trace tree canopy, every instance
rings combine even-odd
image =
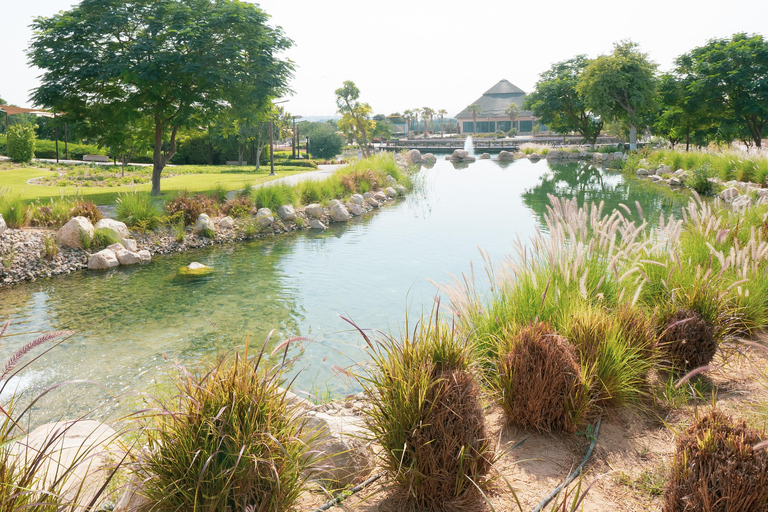
[[[342,114],[342,118],[338,124],[339,128],[359,145],[365,158],[371,155],[368,146],[368,138],[369,134],[375,127],[375,121],[371,120],[372,109],[368,103],[362,103],[358,101],[360,92],[356,85],[351,81],[345,81],[342,87],[335,91],[338,113]]]
[[[293,43],[279,29],[267,25],[268,15],[255,5],[235,0],[83,0],[78,6],[48,18],[36,18],[33,24],[34,34],[29,53],[31,63],[43,70],[41,84],[33,93],[35,104],[79,118],[90,118],[96,108],[101,114],[91,120],[107,130],[112,126],[147,120],[153,128],[154,142],[152,194],[160,194],[160,174],[176,150],[178,131],[184,127],[204,125],[222,111],[233,106],[244,105],[252,109],[269,109],[271,99],[286,92],[294,64],[277,56]]]
[[[605,118],[626,122],[629,126],[630,138],[630,149],[636,149],[636,139],[637,127],[648,114],[656,108],[656,64],[648,60],[647,54],[641,53],[637,44],[630,41],[623,41],[615,44],[613,52],[609,55],[602,55],[588,64],[582,73],[577,86],[577,92],[584,98],[587,108]]]
[[[567,133],[576,132],[580,134],[587,143],[594,144],[603,127],[603,120],[589,110],[584,99],[577,91],[577,86],[582,73],[590,62],[585,55],[579,55],[571,59],[556,63],[548,70],[541,74],[535,86],[535,90],[526,97],[523,105],[525,109],[533,111],[541,123],[545,124],[556,133]]]
[[[760,35],[748,35],[744,33],[736,33],[731,38],[710,40],[706,45],[695,49],[677,59],[677,72],[689,81],[690,92],[700,98],[705,103],[716,103],[723,108],[722,117],[729,118],[741,125],[741,132],[747,132],[755,146],[761,147],[762,134],[768,121],[768,42]]]

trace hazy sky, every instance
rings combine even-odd
[[[281,26],[296,45],[286,54],[298,67],[290,87],[296,92],[285,107],[296,116],[335,114],[334,91],[345,80],[353,80],[361,91],[361,99],[370,103],[375,113],[389,113],[417,107],[446,108],[452,117],[503,77],[529,92],[541,73],[553,63],[583,53],[591,57],[610,52],[613,42],[632,38],[664,70],[669,69],[677,56],[716,37],[726,37],[738,31],[768,35],[768,0],[741,0],[730,2],[707,0],[650,0],[635,2],[606,0],[525,2],[510,0],[390,0],[373,3],[367,0],[264,0],[257,3],[272,16],[272,24]],[[48,16],[78,3],[72,0],[1,0],[0,57],[0,96],[11,103],[28,106],[29,91],[37,85],[38,70],[28,68],[25,51],[32,35],[29,26],[34,16]]]

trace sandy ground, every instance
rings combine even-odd
[[[676,433],[690,425],[697,410],[708,410],[714,401],[726,413],[745,420],[754,428],[765,428],[766,420],[759,409],[768,410],[768,381],[762,375],[768,368],[768,352],[749,346],[740,345],[723,347],[714,361],[718,368],[703,379],[703,396],[675,408],[659,400],[653,400],[643,411],[627,409],[605,411],[594,453],[587,465],[581,486],[591,486],[583,502],[583,510],[598,512],[628,511],[657,511],[661,509],[661,498],[668,464],[674,454]],[[498,452],[504,454],[494,466],[500,478],[494,483],[488,499],[490,504],[478,503],[476,510],[505,511],[531,510],[569,475],[582,460],[591,442],[586,432],[573,435],[545,435],[505,426],[500,409],[493,405],[487,409],[486,421],[490,433],[498,444]],[[382,480],[330,510],[352,510],[367,512],[399,511],[387,497],[386,481]],[[303,498],[299,510],[312,510],[324,503],[329,497],[318,491]],[[754,342],[768,347],[768,336],[762,336]],[[518,506],[509,486],[513,488],[520,506]],[[526,440],[512,451],[511,447],[522,440]],[[552,503],[545,510],[552,510]]]

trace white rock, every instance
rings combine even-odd
[[[375,208],[376,208],[380,207],[380,203],[377,200],[372,197],[368,198],[367,197],[366,201],[368,204],[369,205]]]
[[[121,240],[122,245],[128,250],[136,252],[138,251],[137,242],[134,240],[125,238]]]
[[[305,207],[305,213],[310,217],[315,219],[319,219],[323,216],[324,212],[324,208],[320,205],[315,203],[313,203]]]
[[[328,228],[321,221],[315,218],[314,218],[309,221],[309,227],[310,229],[321,230],[325,230]]]
[[[330,199],[332,200],[328,201],[327,206],[329,208],[342,203],[339,200],[335,199]]]
[[[395,178],[389,175],[387,175],[386,178],[386,183],[389,185],[394,185],[396,182]],[[430,153],[423,155],[426,157],[427,155],[431,155],[433,157],[435,156]]]
[[[232,229],[234,226],[234,219],[230,216],[226,216],[219,221],[219,226],[224,229]]]
[[[194,227],[193,232],[197,234],[201,233],[206,230],[215,231],[215,226],[213,222],[207,214],[204,213],[200,214]]]
[[[483,153],[482,155],[481,153],[480,159],[490,159],[491,157],[492,156],[488,153]]]
[[[361,194],[353,194],[350,198],[351,201],[359,205],[361,205],[364,203],[365,199]]]
[[[536,153],[533,153],[528,155],[529,160],[534,161],[540,160],[542,157],[541,155]]]
[[[679,177],[684,175],[685,173],[686,172],[682,169],[679,169],[674,172],[674,176]]]
[[[397,197],[398,193],[393,187],[387,187],[384,192],[385,192],[386,196],[390,198],[394,198]]]
[[[420,151],[416,149],[413,149],[407,152],[405,157],[407,161],[411,164],[415,164],[422,163],[422,157]]]
[[[398,194],[402,196],[406,195],[407,191],[406,187],[402,185],[398,184],[394,186],[394,187]]]
[[[666,173],[664,166],[660,166],[660,167],[656,169],[655,173],[657,176],[661,176]]]
[[[87,233],[88,237],[93,237],[94,233],[94,228],[90,220],[85,217],[79,216],[71,219],[58,231],[58,243],[62,246],[82,249],[81,232]]]
[[[322,481],[329,481],[339,486],[344,486],[364,480],[373,469],[374,454],[371,445],[365,438],[370,435],[365,427],[363,420],[354,416],[332,416],[328,414],[319,412],[307,412],[307,426],[310,432],[318,433],[319,440],[316,446],[321,455],[321,462],[313,468],[315,471],[311,478]]]
[[[636,172],[636,175],[641,176],[646,176],[650,173],[649,172],[647,169],[643,168],[638,168]]]
[[[720,193],[720,197],[725,200],[728,201],[735,199],[739,194],[739,189],[738,189],[734,187],[730,187],[725,189]]]
[[[362,215],[363,211],[362,207],[359,204],[351,202],[346,205],[348,210],[351,214],[355,216],[359,216]]]
[[[331,218],[334,222],[346,222],[350,220],[351,216],[346,207],[342,204],[337,202],[338,203],[331,206],[329,214]]]
[[[151,254],[148,250],[144,249],[139,251],[138,250],[138,254],[141,259],[142,262],[146,262],[151,261]]]
[[[192,262],[186,267],[191,270],[204,269],[209,268],[208,266],[198,262]]]
[[[378,191],[374,193],[373,198],[376,199],[379,203],[383,202],[387,200],[387,196],[384,192]]]
[[[366,199],[366,200],[374,197],[374,193],[372,192],[365,192],[363,195],[364,199]]]
[[[294,207],[291,205],[283,205],[278,208],[277,213],[278,217],[284,221],[292,221],[296,219],[296,215]]]
[[[107,481],[115,460],[119,460],[124,454],[117,433],[109,426],[93,420],[81,420],[77,421],[63,421],[42,425],[23,438],[16,441],[8,447],[9,463],[20,468],[34,461],[39,461],[39,467],[34,473],[42,477],[30,483],[34,490],[48,490],[55,480],[62,480],[60,492],[65,502],[76,498],[79,506],[73,510],[86,510],[86,506],[97,494],[99,490]],[[98,498],[93,510],[100,509]]]
[[[0,215],[0,236],[7,230],[7,226],[1,214]]]
[[[119,262],[114,252],[108,249],[105,249],[90,256],[88,262],[88,269],[95,270],[103,270],[119,266]]]
[[[662,177],[658,175],[650,175],[649,177],[650,181],[654,182],[658,182],[663,181]]]
[[[423,155],[422,156],[422,163],[429,165],[436,163],[437,159],[435,155],[431,153],[427,153]],[[392,176],[388,176],[389,179]],[[388,183],[390,183],[388,179]]]
[[[498,158],[498,160],[503,161],[511,161],[515,159],[514,154],[514,153],[507,151],[503,150],[499,153]]]
[[[272,225],[274,222],[274,218],[272,212],[269,208],[262,208],[257,211],[256,217],[256,221],[259,226],[263,227]]]
[[[753,202],[752,198],[746,195],[742,195],[733,200],[732,205],[736,208],[744,208],[752,206]]]
[[[455,149],[451,155],[451,159],[461,160],[467,158],[469,154],[468,151],[460,149]]]
[[[768,197],[768,188],[761,188],[756,191],[758,197],[762,198],[763,197]]]
[[[623,159],[624,157],[625,156],[623,152],[619,151],[613,153],[613,158],[616,159]]]
[[[118,262],[122,265],[132,265],[137,264],[141,262],[141,256],[136,252],[131,251],[123,249],[117,252],[116,255]]]
[[[108,246],[106,249],[112,251],[116,255],[118,251],[126,250],[125,249],[125,248],[122,244],[116,243]]]
[[[120,238],[130,238],[130,232],[127,227],[125,223],[112,219],[107,218],[103,218],[96,223],[95,228],[98,229],[110,229],[117,233]]]
[[[671,177],[668,182],[670,186],[681,186],[681,182],[679,178],[675,177]]]

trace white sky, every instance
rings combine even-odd
[[[314,116],[335,114],[334,91],[346,80],[353,80],[361,91],[361,99],[370,103],[375,113],[390,113],[419,107],[446,108],[452,117],[504,77],[527,92],[531,90],[540,74],[553,63],[582,53],[592,57],[611,51],[613,42],[623,39],[634,39],[664,71],[671,68],[675,58],[714,37],[727,37],[738,31],[768,35],[768,1],[764,0],[648,0],[641,2],[599,0],[526,2],[510,0],[390,0],[374,2],[367,0],[263,0],[257,3],[272,16],[272,24],[281,26],[296,45],[286,54],[298,66],[290,87],[296,92],[286,107],[294,115]],[[72,0],[0,0],[0,97],[12,103],[28,107],[29,91],[37,86],[39,70],[28,68],[25,52],[32,35],[29,26],[34,16],[49,16],[76,3]]]

